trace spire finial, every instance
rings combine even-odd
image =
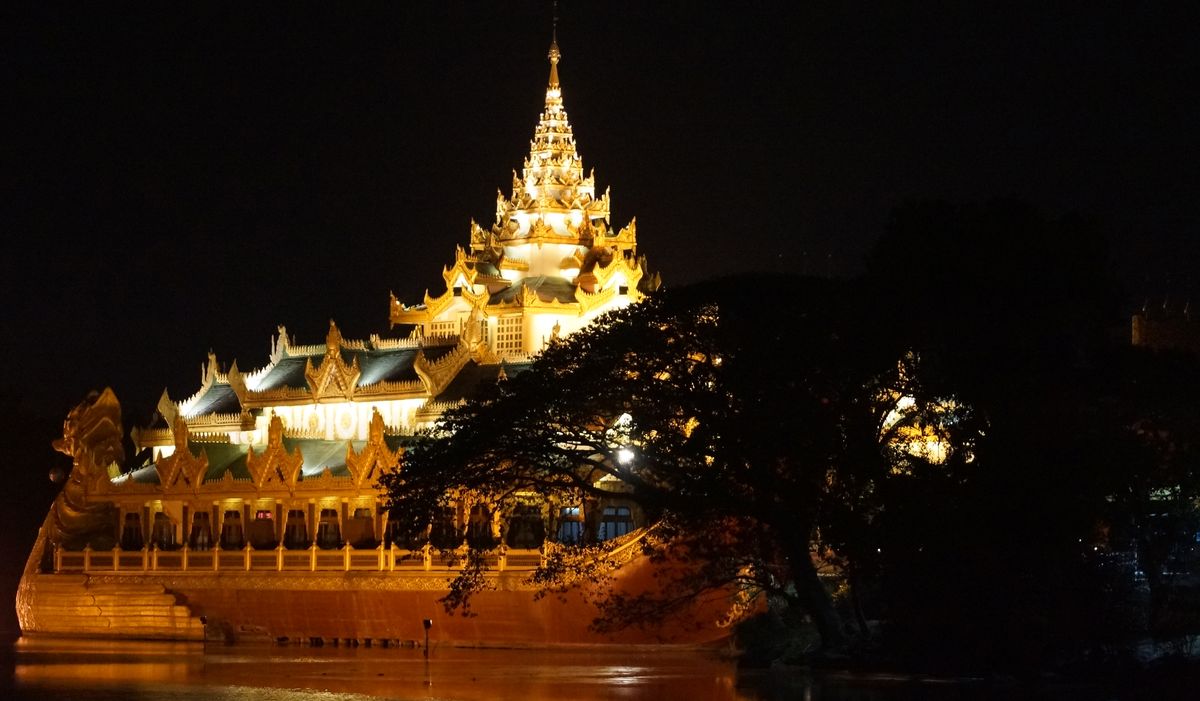
[[[557,70],[557,65],[561,55],[557,43],[557,29],[558,17],[557,0],[553,1],[552,40],[548,55],[551,65],[549,83],[549,87],[558,89],[559,85]]]

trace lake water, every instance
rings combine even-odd
[[[25,640],[4,651],[0,698],[51,701],[189,701],[236,699],[254,701],[367,701],[374,699],[469,701],[479,700],[586,701],[605,699],[663,701],[883,701],[1029,698],[1028,691],[978,682],[901,677],[832,675],[813,678],[801,673],[737,673],[734,662],[712,653],[645,650],[489,650],[454,648],[434,649],[427,661],[418,648],[204,646],[197,644]],[[1081,689],[1063,688],[1036,699],[1101,698]]]

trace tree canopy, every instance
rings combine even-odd
[[[501,506],[528,492],[562,500],[621,493],[640,505],[662,536],[654,541],[704,554],[702,577],[693,572],[668,588],[681,603],[701,590],[735,583],[769,589],[794,598],[813,616],[825,640],[840,645],[843,632],[810,557],[814,531],[831,509],[831,487],[851,484],[860,489],[889,466],[879,448],[882,433],[904,424],[895,417],[885,426],[905,381],[896,352],[876,342],[862,314],[857,289],[848,283],[797,278],[756,276],[728,279],[662,293],[641,304],[604,316],[587,329],[548,347],[527,370],[499,383],[477,399],[446,413],[431,439],[407,452],[402,471],[384,479],[391,498],[391,513],[416,533],[455,495],[468,493]],[[620,600],[625,609],[662,611],[673,602]]]
[[[861,633],[870,619],[883,620],[894,647],[977,665],[1031,662],[1104,636],[1097,623],[1112,604],[1111,571],[1101,571],[1093,554],[1133,547],[1144,565],[1161,574],[1177,558],[1180,536],[1193,533],[1200,483],[1195,457],[1195,413],[1188,401],[1170,401],[1171,387],[1200,389],[1194,361],[1128,348],[1107,273],[1104,243],[1078,218],[1051,219],[1018,202],[978,204],[913,203],[897,209],[859,280],[824,280],[787,276],[741,276],[661,292],[550,345],[532,364],[446,414],[436,428],[406,454],[402,470],[384,477],[393,518],[416,534],[462,496],[512,513],[529,494],[563,505],[619,494],[638,504],[657,535],[641,545],[652,558],[683,551],[698,567],[639,600],[616,595],[608,603],[609,622],[660,615],[708,589],[735,586],[773,593],[808,613],[828,647],[844,646],[848,631],[816,569],[819,562],[834,565]],[[477,560],[469,560],[447,603],[460,606],[483,581]],[[553,557],[536,578],[549,586],[562,585],[569,561]]]

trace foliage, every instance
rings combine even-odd
[[[970,448],[971,462],[893,482],[879,501],[887,505],[874,525],[881,539],[875,614],[887,621],[891,647],[946,666],[1044,666],[1110,640],[1137,617],[1123,614],[1120,626],[1104,614],[1137,607],[1138,586],[1133,567],[1118,573],[1113,567],[1135,551],[1153,596],[1165,562],[1179,555],[1182,535],[1193,535],[1200,475],[1193,450],[1199,426],[1192,400],[1198,388],[1195,358],[1180,359],[1128,347],[1127,322],[1116,311],[1117,292],[1108,277],[1106,248],[1092,225],[1074,216],[1052,219],[1019,202],[999,201],[978,205],[916,202],[897,209],[871,259],[867,281],[881,302],[881,332],[922,357],[921,382],[971,408],[979,437]]]
[[[887,645],[906,665],[985,668],[1048,665],[1135,631],[1140,587],[1132,572],[1113,569],[1124,553],[1135,553],[1151,595],[1150,632],[1196,630],[1190,612],[1200,489],[1200,416],[1194,406],[1200,378],[1195,358],[1128,349],[1106,268],[1107,250],[1091,225],[1073,216],[1053,220],[1018,202],[977,204],[913,203],[896,210],[861,279],[844,281],[749,275],[663,292],[548,347],[532,366],[447,414],[430,439],[407,454],[403,471],[385,477],[394,517],[419,532],[438,510],[464,495],[507,513],[531,493],[556,506],[621,494],[638,504],[655,528],[637,547],[659,562],[688,561],[689,567],[669,567],[659,596],[609,596],[599,628],[656,619],[717,587],[733,584],[764,592],[809,614],[827,646],[843,647],[846,633],[811,558],[840,574],[846,605],[864,636],[882,620]],[[579,549],[555,546],[535,579],[551,593],[608,569],[615,545],[587,542]],[[459,606],[483,580],[477,570],[456,589]]]
[[[689,553],[690,568],[680,568],[658,597],[609,597],[602,626],[666,614],[711,588],[735,583],[768,589],[791,598],[815,618],[826,641],[842,644],[842,629],[808,554],[820,520],[833,510],[831,492],[850,502],[852,490],[871,491],[870,479],[890,470],[878,440],[904,380],[894,352],[871,337],[854,288],[844,283],[758,276],[723,280],[659,294],[644,303],[607,315],[587,329],[548,347],[530,368],[447,414],[429,440],[407,454],[403,470],[384,479],[391,501],[391,514],[416,532],[453,499],[466,494],[507,511],[521,494],[535,492],[555,504],[622,494],[636,502],[656,525],[658,537],[641,543],[648,556],[665,557],[668,548]],[[543,583],[564,580],[562,569],[539,573]]]

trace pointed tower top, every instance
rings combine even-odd
[[[550,83],[546,87],[546,107],[550,107],[551,101],[551,92],[554,92],[554,97],[559,97],[558,86],[558,59],[563,58],[563,54],[558,49],[558,2],[554,2],[554,17],[550,32],[550,53],[546,54],[546,58],[550,60]]]
[[[549,80],[548,86],[552,88],[559,88],[560,86],[557,70],[557,65],[561,55],[560,51],[557,45],[556,41],[552,41],[548,55],[551,64]]]
[[[489,233],[501,241],[525,239],[537,232],[551,231],[565,242],[580,239],[582,231],[589,231],[594,221],[608,221],[608,196],[596,197],[594,177],[584,175],[582,156],[577,150],[571,125],[563,105],[562,91],[557,68],[561,55],[557,41],[557,3],[555,3],[554,22],[548,57],[550,64],[549,82],[545,92],[545,106],[539,117],[520,176],[514,173],[511,197],[498,194],[495,225]]]
[[[561,57],[561,53],[557,44],[557,27],[558,17],[557,2],[553,2],[553,8],[552,31],[552,40],[548,54],[548,58],[551,64],[548,88],[556,89],[560,87],[557,69],[557,65]]]

